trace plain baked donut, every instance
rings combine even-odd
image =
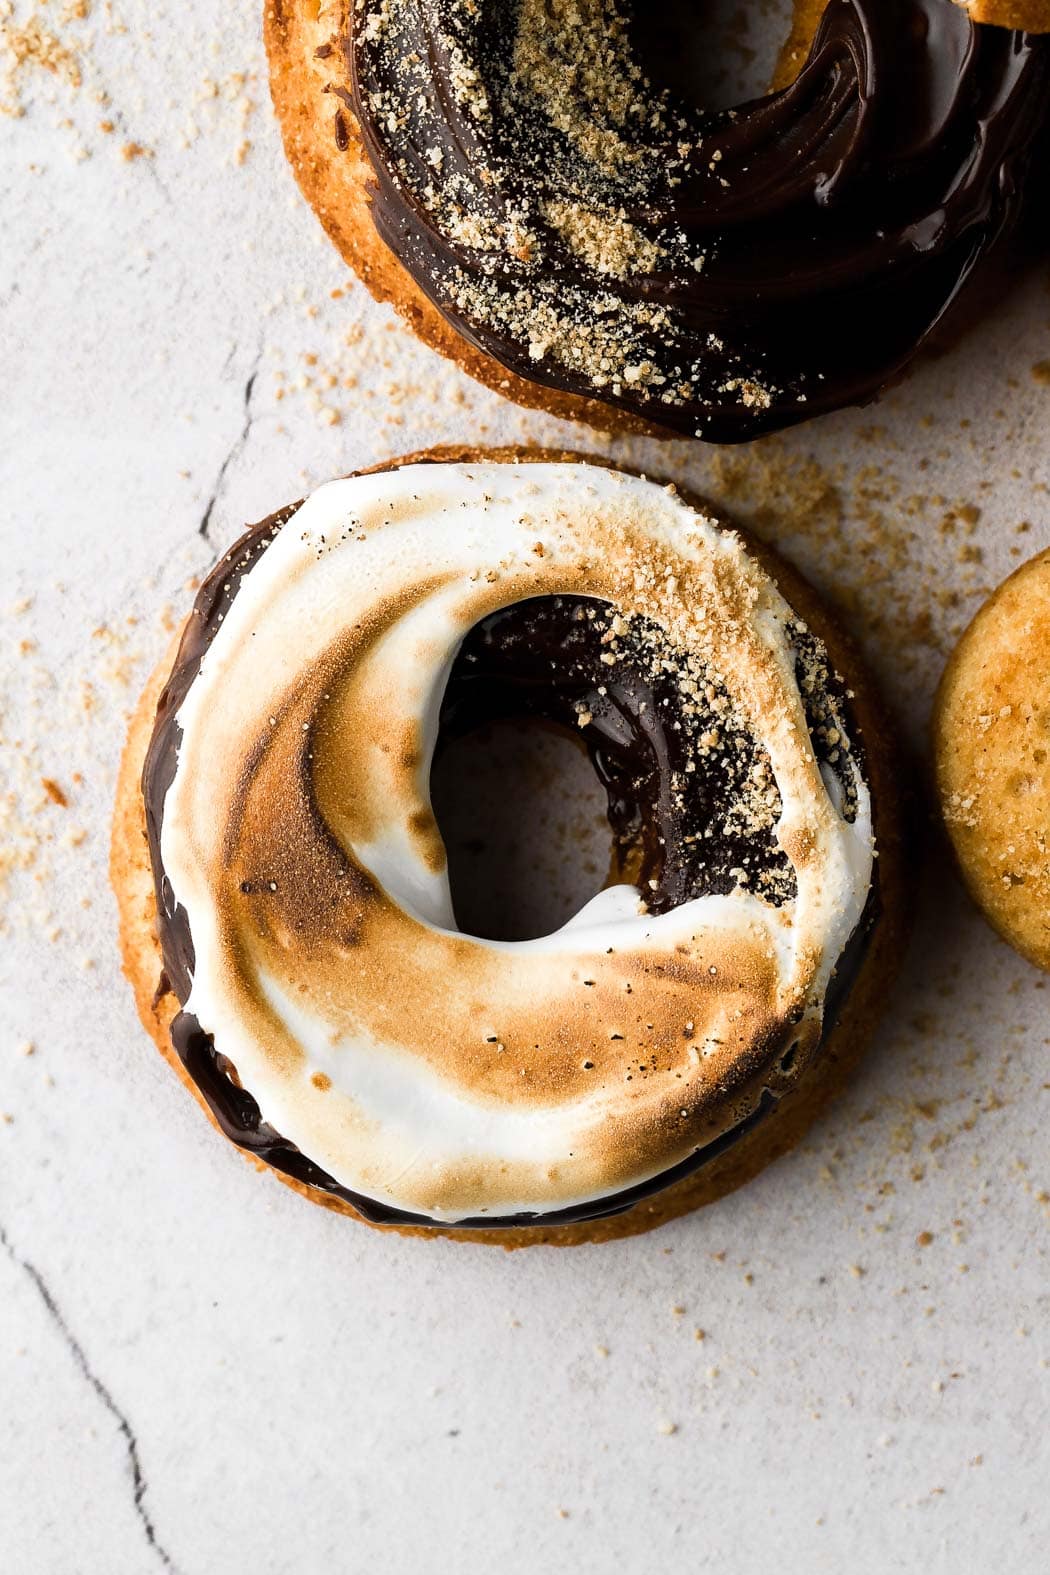
[[[833,0],[818,10],[804,2],[785,54],[787,86],[736,110],[706,114],[651,83],[642,67],[634,22],[650,35],[644,62],[659,79],[659,9],[603,0],[312,0],[268,0],[266,24],[272,91],[292,169],[329,233],[374,294],[394,303],[424,340],[514,399],[609,429],[674,432],[734,443],[873,396],[900,373],[1012,228],[1050,90],[1050,44],[1025,33],[977,25],[950,0]]]
[[[1050,970],[1050,548],[1024,564],[992,593],[960,640],[943,675],[934,710],[935,759],[941,807],[965,882],[984,914],[1006,940],[1038,967]]]
[[[798,578],[666,486],[570,457],[503,453],[424,456],[333,483],[242,536],[203,585],[175,656],[144,696],[132,730],[118,800],[113,863],[126,963],[145,1023],[230,1138],[315,1199],[378,1225],[503,1243],[597,1239],[645,1228],[734,1187],[797,1137],[861,1045],[898,951],[900,920],[897,805],[865,689],[849,654]],[[533,942],[491,942],[458,931],[428,789],[431,758],[445,738],[500,716],[525,714],[568,728],[588,749],[609,791],[614,879],[566,927]]]

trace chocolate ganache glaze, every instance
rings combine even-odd
[[[584,744],[607,793],[616,875],[645,891],[647,909],[657,915],[708,893],[726,893],[743,882],[775,907],[794,896],[794,871],[771,832],[781,803],[758,742],[738,726],[718,689],[708,688],[703,706],[684,694],[657,627],[635,628],[614,673],[603,658],[618,622],[611,607],[589,597],[561,595],[536,597],[502,607],[476,624],[461,645],[444,688],[436,749],[497,719],[531,717],[569,728]],[[251,528],[222,559],[199,591],[172,673],[161,696],[142,779],[164,970],[158,994],[172,990],[183,1006],[191,993],[195,959],[187,913],[176,900],[160,853],[166,797],[176,774],[181,736],[178,713],[245,577],[299,507],[295,504]],[[258,1102],[191,1011],[180,1011],[172,1025],[172,1043],[224,1132],[235,1143],[280,1171],[348,1202],[365,1218],[379,1224],[433,1225],[434,1218],[391,1206],[345,1187],[263,1119]],[[799,686],[813,749],[822,771],[835,777],[841,816],[851,822],[856,808],[854,767],[863,774],[864,756],[847,690],[828,665],[823,645],[800,623],[790,626]],[[789,1083],[773,1079],[736,1123],[674,1166],[649,1180],[566,1209],[456,1220],[457,1229],[514,1227],[541,1221],[553,1225],[616,1215],[710,1162],[772,1112]],[[876,864],[862,913],[828,985],[817,1053],[834,1026],[864,957],[880,909]],[[746,786],[761,785],[763,811],[745,825],[740,808]],[[723,734],[719,748],[706,758],[696,741],[713,728]],[[796,1048],[790,1029],[780,1049],[783,1070],[790,1072]],[[249,903],[254,895],[245,882],[240,890]]]
[[[732,109],[706,112],[660,82],[664,6],[630,6],[618,0],[355,0],[344,38],[354,92],[333,88],[357,117],[375,179],[371,210],[377,231],[420,287],[466,339],[513,372],[534,382],[606,403],[657,425],[718,442],[738,442],[874,396],[904,368],[1019,216],[1024,181],[1050,96],[1050,39],[973,23],[953,0],[829,0],[804,67],[790,87]],[[336,143],[346,146],[346,127],[336,112]]]

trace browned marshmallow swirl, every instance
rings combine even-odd
[[[262,1120],[340,1190],[390,1213],[444,1224],[601,1211],[602,1202],[673,1172],[786,1089],[819,1043],[828,984],[861,920],[873,881],[871,803],[855,742],[826,720],[814,749],[813,673],[826,672],[822,650],[739,539],[665,488],[603,467],[542,462],[417,465],[336,482],[319,490],[281,526],[242,578],[177,710],[178,754],[162,807],[158,852],[166,891],[192,936],[192,979],[183,1006],[258,1105]],[[734,797],[732,822],[768,851],[758,874],[745,855],[708,890],[657,913],[626,879],[603,890],[562,929],[534,941],[491,941],[456,929],[442,844],[429,801],[430,766],[456,660],[480,656],[495,613],[545,599],[596,620],[606,684],[595,687],[596,709],[624,671],[668,674],[679,687],[687,741],[667,791],[687,808],[694,783],[715,778],[722,751]]]

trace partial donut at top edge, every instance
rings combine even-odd
[[[339,20],[330,46],[333,161],[346,112],[355,116],[375,179],[370,212],[379,236],[465,342],[522,379],[684,434],[734,443],[873,396],[900,372],[1017,220],[1029,156],[1047,119],[1050,43],[1015,31],[976,26],[951,0],[830,0],[798,78],[785,89],[733,111],[704,114],[647,83],[638,61],[627,13],[610,0],[464,4],[457,0],[361,0]]]

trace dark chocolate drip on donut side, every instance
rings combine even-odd
[[[730,751],[718,750],[685,801],[673,788],[682,762],[681,707],[671,676],[655,674],[641,653],[661,648],[653,630],[636,646],[637,660],[621,659],[612,671],[601,659],[611,611],[606,604],[573,595],[519,602],[486,618],[469,632],[453,666],[443,704],[438,744],[506,716],[532,716],[579,730],[608,794],[610,823],[622,863],[638,848],[649,909],[663,912],[697,895],[733,890],[743,873],[774,903],[789,899],[794,889],[791,868],[769,835],[745,847],[731,828],[729,813],[742,781],[761,756],[755,740],[741,734]],[[161,695],[142,780],[164,974],[158,996],[170,989],[182,1005],[189,997],[195,964],[187,912],[176,902],[162,862],[161,845],[165,797],[175,775],[180,735],[177,713],[244,577],[299,505],[292,505],[250,529],[223,557],[199,590],[169,680]],[[393,1208],[344,1187],[264,1120],[258,1102],[193,1014],[180,1010],[171,1024],[171,1042],[226,1137],[275,1169],[345,1201],[372,1223],[434,1226],[434,1219]],[[766,1088],[741,1120],[678,1164],[648,1181],[600,1199],[558,1211],[475,1218],[456,1222],[456,1229],[496,1229],[534,1224],[559,1225],[614,1216],[699,1169],[735,1144],[775,1110],[779,1093]],[[828,667],[820,642],[800,624],[791,628],[799,669],[811,676],[802,696],[817,756],[826,763],[842,737],[852,739],[853,759],[862,768],[863,754],[846,690]],[[876,872],[864,912],[835,969],[826,996],[821,1042],[831,1033],[861,967],[880,911]],[[851,775],[832,764],[845,797]],[[780,1058],[786,1064],[793,1052],[787,1043]],[[721,825],[722,837],[702,834]]]
[[[731,110],[705,112],[659,85],[661,7],[593,2],[594,35],[560,36],[554,6],[546,31],[535,24],[515,58],[533,0],[394,0],[352,9],[346,49],[353,85],[352,104],[375,176],[371,211],[376,230],[424,292],[469,343],[530,382],[591,398],[677,432],[737,443],[875,395],[900,373],[1015,224],[1029,165],[1048,122],[1050,39],[974,24],[952,0],[829,0],[807,61],[792,86]]]
[[[218,632],[243,577],[263,553],[281,527],[301,505],[292,503],[247,530],[221,558],[199,589],[179,645],[172,671],[159,697],[153,733],[143,766],[142,785],[147,837],[154,877],[158,931],[167,981],[181,1003],[189,997],[195,954],[184,909],[177,903],[163,867],[160,848],[165,797],[175,775],[181,733],[176,718],[208,648]]]

